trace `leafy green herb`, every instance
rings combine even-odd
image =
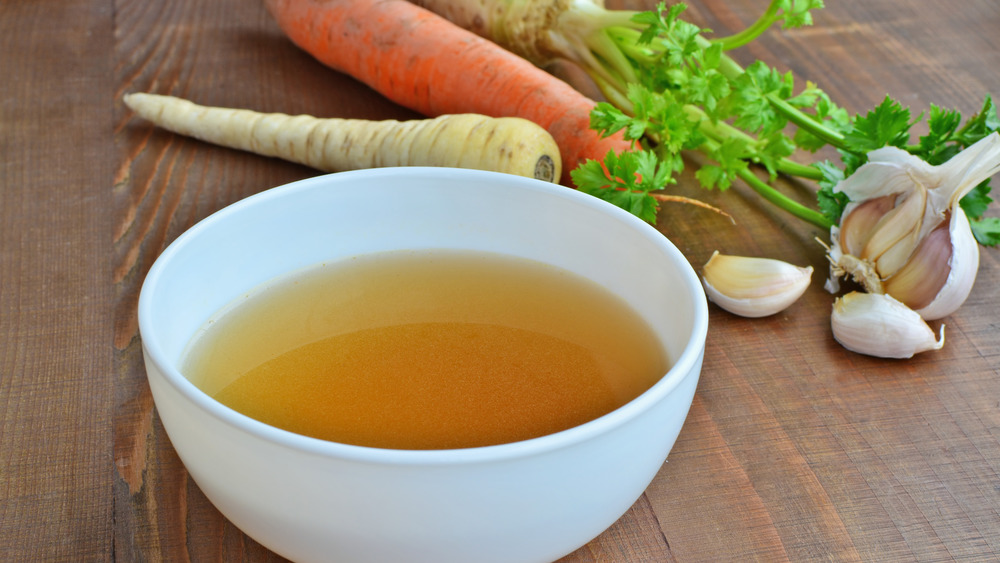
[[[846,148],[856,153],[865,153],[887,146],[904,147],[909,139],[908,131],[915,122],[911,120],[909,110],[901,105],[890,97],[886,97],[882,103],[864,116],[859,116],[855,118],[852,129],[846,133],[845,138]]]
[[[991,217],[971,221],[970,225],[973,233],[977,241],[981,244],[987,246],[994,246],[1000,243],[1000,218]]]
[[[582,191],[606,200],[649,222],[655,222],[658,201],[648,193],[674,181],[670,177],[670,170],[650,151],[625,152],[617,155],[610,150],[603,162],[590,161],[578,167],[571,172],[572,178]]]
[[[619,23],[604,30],[601,85],[610,103],[600,103],[592,116],[592,128],[609,135],[620,131],[637,145],[636,152],[606,157],[603,163],[592,162],[572,173],[574,181],[582,190],[622,206],[649,221],[655,220],[656,199],[649,193],[669,186],[684,168],[683,152],[696,150],[708,158],[694,174],[704,188],[726,190],[739,178],[779,207],[824,229],[837,224],[848,199],[833,188],[867,161],[867,153],[886,146],[900,147],[932,164],[941,164],[966,147],[1000,129],[996,106],[988,96],[979,112],[963,122],[960,112],[932,105],[927,115],[912,116],[910,110],[889,96],[867,114],[851,116],[813,82],[798,88],[791,72],[783,73],[759,60],[743,68],[725,52],[748,43],[777,23],[786,28],[812,24],[811,11],[824,7],[822,0],[773,0],[756,23],[735,35],[710,39],[707,31],[682,19],[685,5],[660,3],[655,11],[637,13],[628,24]],[[1000,243],[1000,219],[981,217],[992,202],[988,180],[961,201],[980,243],[990,245]],[[750,170],[754,165],[764,167],[772,181],[779,174],[817,182],[818,188],[815,210],[801,205],[777,191]],[[798,152],[815,152],[832,145],[841,155],[841,163],[821,162],[803,165],[790,158]],[[926,119],[927,132],[913,144],[910,130]]]
[[[970,225],[974,235],[979,243],[986,246],[993,246],[1000,243],[1000,218],[992,217],[986,218],[982,217],[993,200],[989,195],[991,190],[988,182],[982,182],[971,191],[959,202],[963,209],[970,219]]]
[[[814,164],[822,172],[823,177],[819,182],[820,188],[817,194],[818,207],[825,217],[833,223],[837,223],[848,202],[848,198],[845,194],[833,191],[837,184],[845,178],[844,170],[827,161]]]

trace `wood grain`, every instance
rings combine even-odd
[[[179,0],[68,0],[67,2],[0,2],[0,554],[11,561],[281,561],[222,517],[189,478],[159,422],[145,378],[135,313],[140,285],[155,257],[185,229],[217,210],[263,189],[316,174],[310,169],[180,138],[135,119],[120,101],[124,92],[143,91],[183,96],[198,102],[289,113],[394,119],[416,117],[347,77],[325,69],[286,42],[259,2]],[[646,492],[612,528],[562,561],[616,563],[675,561],[983,561],[1000,559],[1000,252],[983,251],[980,275],[966,306],[946,320],[946,348],[905,361],[887,361],[851,354],[834,343],[828,326],[832,297],[820,287],[827,264],[815,238],[825,234],[765,205],[741,184],[724,193],[701,191],[688,173],[675,193],[701,199],[734,215],[736,223],[704,209],[666,203],[657,226],[699,268],[713,252],[777,257],[817,269],[813,287],[787,312],[762,320],[739,319],[712,307],[704,371],[687,422],[670,457]],[[1000,5],[994,0],[842,0],[818,12],[814,28],[772,32],[734,55],[744,63],[758,57],[821,86],[851,112],[864,112],[890,94],[920,113],[934,104],[974,113],[987,93],[1000,94]],[[722,34],[750,24],[766,3],[762,0],[704,0],[690,3],[689,18]],[[783,180],[778,187],[802,201],[811,201],[814,186]],[[648,0],[618,0],[609,6],[650,7]]]
[[[61,4],[59,18],[45,17],[52,9],[36,3],[4,3],[0,8],[0,35],[3,42],[0,69],[0,238],[0,463],[0,551],[5,559],[25,561],[52,558],[98,560],[111,554],[113,502],[107,493],[113,479],[107,456],[110,439],[112,356],[106,340],[112,323],[107,279],[111,258],[105,236],[111,216],[102,196],[114,157],[107,149],[113,143],[107,124],[107,95],[113,87],[108,54],[112,41],[108,8],[93,2],[79,1]],[[80,33],[65,34],[62,24],[69,21],[93,34],[92,40]]]

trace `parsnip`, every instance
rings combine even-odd
[[[530,121],[517,117],[494,118],[476,114],[445,115],[432,119],[401,121],[392,120],[378,121],[333,118],[323,119],[307,115],[292,116],[280,113],[261,113],[249,110],[202,106],[176,97],[140,93],[125,94],[124,101],[138,115],[165,129],[215,144],[299,163],[327,172],[394,166],[435,166],[469,168],[496,171],[558,182],[562,165],[558,146],[546,130]]]

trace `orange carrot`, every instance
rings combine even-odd
[[[589,127],[589,115],[595,102],[529,62],[422,8],[403,0],[265,0],[269,10],[287,36],[297,45],[325,65],[358,79],[394,102],[431,117],[451,113],[476,113],[497,117],[521,117],[537,123],[549,131],[560,147],[563,163],[562,184],[571,185],[569,171],[588,160],[602,160],[610,149],[618,153],[631,146],[620,135],[603,139]]]

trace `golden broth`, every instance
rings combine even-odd
[[[395,449],[434,449],[485,446],[532,438],[570,428],[610,412],[644,392],[668,370],[668,360],[652,329],[618,297],[587,279],[549,265],[495,254],[444,250],[386,252],[320,266],[279,281],[229,307],[192,342],[183,369],[190,380],[220,402],[255,419],[300,434],[343,443]]]

